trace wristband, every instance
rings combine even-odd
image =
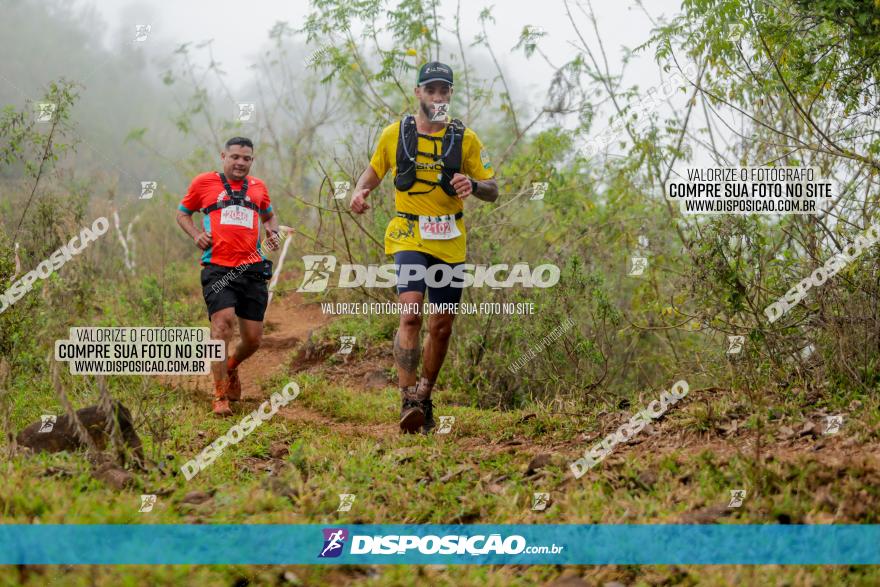
[[[478,185],[477,181],[470,179],[472,189],[472,193],[475,194],[477,193]]]

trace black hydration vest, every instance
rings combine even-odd
[[[456,196],[457,194],[451,183],[454,174],[460,171],[462,164],[462,149],[465,127],[459,119],[451,120],[442,138],[418,133],[414,116],[409,115],[401,120],[397,145],[395,187],[402,192],[407,192],[412,195],[430,193],[438,184],[448,196]],[[439,160],[442,169],[439,173],[439,181],[424,180],[417,177],[417,154],[428,158],[436,164]],[[419,137],[433,141],[434,153],[428,153],[417,150]],[[409,189],[417,182],[426,184],[431,187],[426,191],[410,192]],[[440,151],[437,153],[436,144],[439,140],[441,142]]]
[[[215,210],[222,209],[229,206],[243,206],[259,213],[259,207],[253,202],[246,199],[248,184],[247,177],[244,177],[241,191],[233,191],[224,173],[220,172],[219,175],[229,199],[219,200],[215,203],[207,207],[200,209],[201,213],[206,215]]]

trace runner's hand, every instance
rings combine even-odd
[[[270,236],[264,241],[268,250],[275,251],[279,249],[280,244],[280,233],[277,231],[269,231],[266,233]]]
[[[369,189],[364,188],[356,192],[352,198],[350,205],[351,210],[357,214],[361,214],[371,207],[366,202],[366,196],[370,193]]]
[[[194,241],[199,248],[203,250],[206,250],[212,246],[212,237],[210,232],[201,232],[198,236],[194,238]]]
[[[456,191],[459,198],[463,200],[472,194],[472,187],[470,178],[460,173],[455,173],[451,181],[451,184]]]

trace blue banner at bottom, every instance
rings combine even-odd
[[[480,564],[828,564],[832,565],[880,564],[880,525],[547,525],[0,525],[0,564]]]

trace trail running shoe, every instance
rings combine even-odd
[[[231,416],[232,412],[229,404],[229,400],[225,398],[214,398],[212,404],[212,410],[214,415],[221,416]]]
[[[402,400],[402,405],[399,426],[404,433],[416,433],[423,425],[425,421],[425,413],[422,407],[422,402],[414,397],[416,386],[401,390]]]
[[[427,399],[420,400],[423,412],[425,413],[424,423],[421,430],[422,434],[429,434],[436,425],[433,415],[433,404],[431,398],[425,398]]]
[[[229,401],[227,395],[228,391],[228,381],[225,380],[215,385],[214,397],[212,404],[212,410],[215,416],[231,416],[232,412],[229,405]]]

